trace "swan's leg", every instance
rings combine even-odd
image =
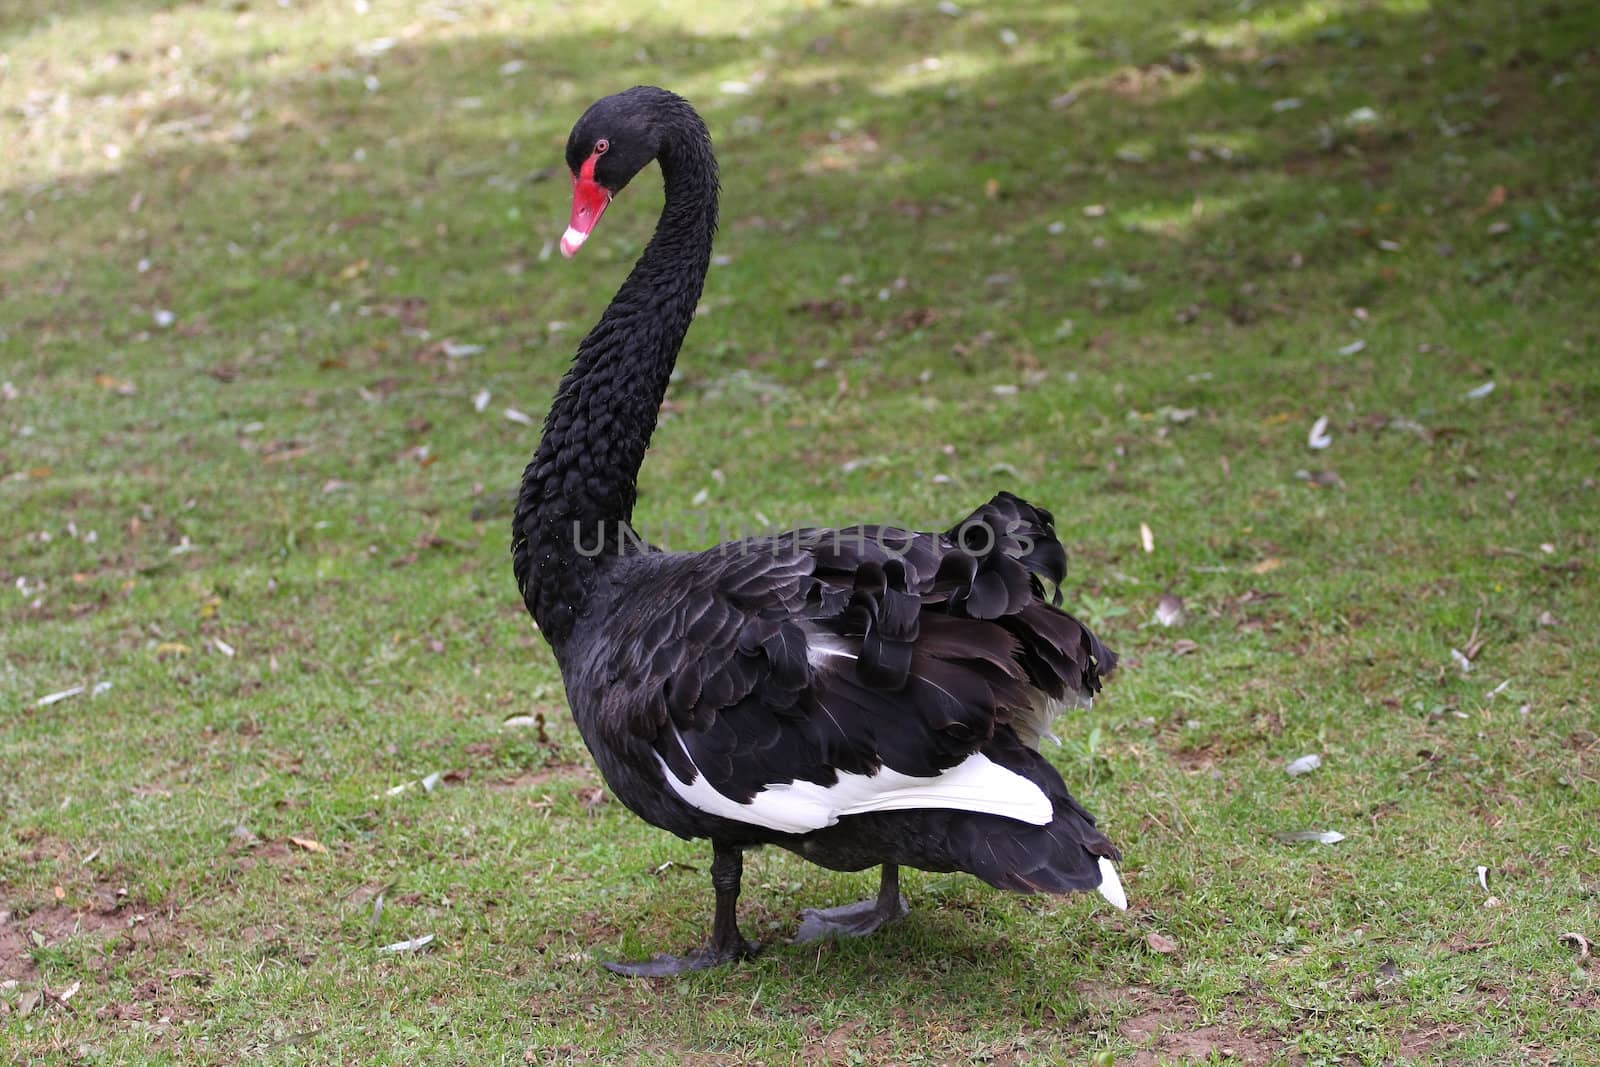
[[[809,942],[827,938],[864,936],[909,914],[908,903],[899,888],[898,865],[890,863],[883,865],[879,892],[875,900],[864,900],[857,903],[823,910],[809,908],[803,912],[801,924],[795,942]]]
[[[614,973],[631,977],[663,977],[701,970],[752,957],[758,953],[761,946],[744,938],[737,925],[737,903],[742,875],[742,850],[715,842],[711,872],[716,901],[711,939],[707,945],[684,956],[660,955],[645,961],[607,961],[603,965]]]

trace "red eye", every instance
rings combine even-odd
[[[603,138],[596,141],[594,147],[594,152],[596,155],[605,153],[609,148],[609,141]]]

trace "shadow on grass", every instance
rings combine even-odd
[[[133,15],[142,16],[177,10],[199,4],[203,0],[0,0],[0,49],[52,25],[74,20],[99,19],[111,16]]]
[[[1545,166],[1582,165],[1582,117],[1550,103],[1542,87],[1574,54],[1586,13],[1554,4],[1527,18],[1510,2],[1409,17],[1340,8],[1324,19],[1297,3],[1257,4],[1248,21],[1211,3],[1145,6],[1144,17],[1044,3],[1012,3],[960,20],[906,6],[827,9],[765,34],[705,36],[644,22],[619,35],[465,37],[437,45],[402,41],[363,61],[346,53],[327,72],[300,70],[262,81],[251,67],[238,76],[252,86],[250,118],[230,121],[215,106],[197,116],[178,99],[163,106],[168,145],[129,154],[124,168],[106,176],[46,183],[19,198],[41,218],[29,267],[68,266],[80,279],[52,301],[32,301],[24,330],[57,331],[77,310],[82,339],[122,344],[148,324],[115,305],[169,299],[202,310],[211,329],[248,329],[285,318],[317,318],[301,301],[401,299],[442,271],[447,289],[488,291],[532,311],[549,244],[566,211],[559,145],[568,123],[594,95],[642,80],[676,86],[698,100],[718,136],[725,173],[725,246],[745,233],[821,232],[845,238],[837,260],[817,266],[831,275],[863,260],[909,269],[933,262],[937,300],[992,300],[982,280],[1007,266],[1005,246],[1055,225],[1060,276],[1024,277],[1003,296],[1031,330],[1029,303],[1078,306],[1102,318],[1211,309],[1239,327],[1271,314],[1278,279],[1305,261],[1332,268],[1350,305],[1380,302],[1383,290],[1431,269],[1380,267],[1388,229],[1438,241],[1480,206],[1496,179],[1468,160],[1533,140],[1549,145]],[[1555,225],[1461,268],[1516,287],[1524,273],[1580,247]],[[125,246],[201,261],[215,242],[232,242],[227,270],[175,265],[171,286],[126,275],[130,248],[111,271],[103,253]],[[1417,153],[1451,157],[1462,177],[1438,204],[1403,203]],[[919,242],[920,219],[959,213],[972,220],[970,245],[931,248]],[[1594,198],[1549,173],[1526,175],[1518,195],[1563,199],[1569,210]],[[486,258],[523,260],[522,285],[484,279]],[[44,272],[9,284],[8,295],[37,296],[58,282]],[[635,242],[651,214],[640,209],[623,234]],[[728,95],[715,88],[744,75],[750,95]],[[404,259],[437,256],[427,270],[407,270]],[[340,273],[365,258],[359,286]]]

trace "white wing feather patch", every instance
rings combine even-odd
[[[689,783],[682,782],[657,754],[668,784],[680,798],[703,812],[785,833],[805,833],[833,825],[843,816],[880,811],[919,809],[954,809],[997,815],[1037,825],[1048,825],[1054,814],[1049,798],[1034,783],[975,752],[960,764],[934,777],[911,776],[885,768],[872,776],[840,772],[834,786],[802,781],[770,785],[745,804],[718,792],[701,772]],[[682,737],[673,732],[682,748]]]
[[[1112,861],[1102,856],[1098,862],[1102,877],[1098,890],[1108,902],[1120,910],[1128,910],[1126,894],[1118,872]]]

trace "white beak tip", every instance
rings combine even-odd
[[[588,234],[569,226],[564,233],[560,242],[560,249],[564,257],[572,258],[587,240]]]

